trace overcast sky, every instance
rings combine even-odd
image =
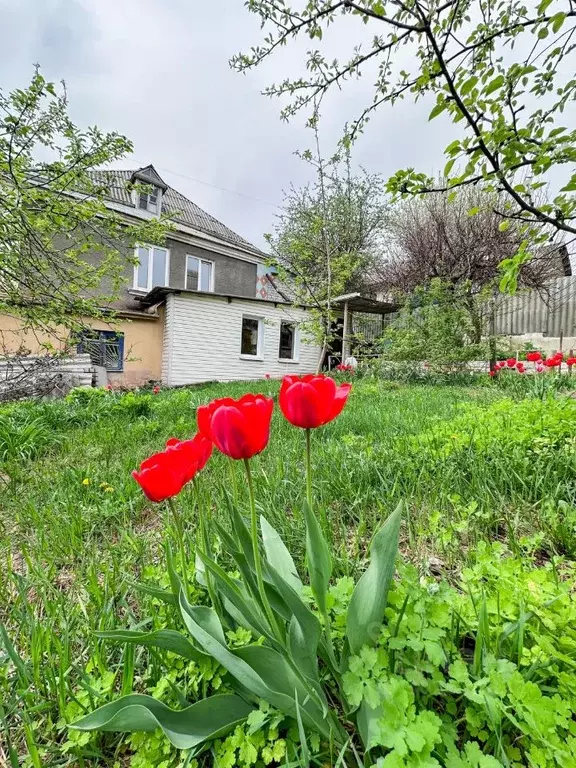
[[[310,179],[310,171],[294,153],[310,146],[311,138],[301,116],[287,125],[279,120],[280,103],[260,95],[266,85],[300,71],[302,49],[288,48],[264,67],[242,76],[229,68],[229,57],[261,41],[258,20],[245,9],[242,0],[103,0],[0,0],[0,71],[2,88],[25,87],[37,62],[48,79],[66,80],[72,116],[78,124],[119,131],[134,141],[134,154],[125,167],[136,167],[152,163],[167,182],[256,245],[263,246],[263,233],[270,231],[285,191],[292,183],[298,186]],[[431,173],[444,167],[442,150],[454,129],[441,118],[427,124],[430,105],[405,102],[379,112],[354,150],[354,160],[371,171],[388,175],[407,165]],[[354,118],[362,105],[370,102],[369,76],[330,98],[323,111],[322,140],[325,153],[332,151],[346,121]],[[336,50],[346,43],[346,33],[336,28],[330,41]]]

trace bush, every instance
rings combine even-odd
[[[152,395],[129,392],[120,397],[114,404],[111,410],[115,413],[127,418],[132,419],[149,416],[152,411],[153,400]]]
[[[382,354],[386,359],[405,363],[426,361],[430,369],[442,372],[461,370],[471,361],[488,359],[487,345],[482,341],[481,306],[475,307],[479,299],[468,292],[467,286],[454,286],[435,279],[428,286],[419,288],[406,299],[398,316],[386,330],[382,338]],[[471,302],[476,309],[471,311]]]

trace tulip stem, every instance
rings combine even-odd
[[[305,430],[306,436],[306,478],[307,500],[310,510],[312,510],[312,479],[311,456],[311,429],[309,428]]]
[[[313,506],[312,483],[311,446],[311,428],[305,429],[306,437],[306,477],[307,499],[308,506],[312,514],[314,513]],[[321,612],[324,620],[324,633],[326,646],[330,661],[335,671],[338,667],[335,655],[331,634],[331,624],[328,610]]]
[[[189,593],[187,571],[187,561],[184,540],[184,535],[181,516],[177,509],[173,499],[171,497],[167,499],[168,505],[174,520],[174,527],[177,538],[180,557],[183,585],[186,598],[189,599]]]
[[[265,591],[260,554],[258,543],[258,530],[255,500],[252,477],[249,461],[249,459],[244,459],[244,463],[246,470],[250,501],[251,521],[251,533],[254,562],[256,573],[258,589],[263,607],[269,622],[271,628],[279,639],[281,636],[280,631],[270,605]]]

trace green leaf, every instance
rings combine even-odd
[[[241,584],[232,579],[219,565],[202,553],[197,553],[206,567],[214,577],[215,585],[220,593],[234,606],[242,619],[241,624],[256,635],[266,636],[270,641],[273,637],[262,612],[258,608],[253,599],[241,589]]]
[[[149,696],[136,694],[131,694],[101,707],[82,718],[69,727],[77,730],[86,731],[96,730],[105,731],[154,731],[159,728],[177,749],[189,749],[211,740],[224,736],[245,720],[254,707],[235,694],[222,694],[203,699],[182,710],[172,710],[161,702]]]
[[[380,726],[379,722],[384,714],[383,706],[379,705],[374,708],[369,705],[364,698],[357,713],[356,718],[359,733],[366,750],[370,750],[374,746],[378,745],[379,741]]]
[[[448,105],[448,101],[443,100],[436,104],[429,114],[428,121],[432,120],[444,111]]]
[[[326,596],[332,571],[332,562],[329,548],[318,521],[305,500],[304,505],[304,514],[306,526],[306,557],[311,587],[319,609],[322,614],[326,614],[327,608]]]
[[[199,645],[225,668],[238,682],[244,690],[263,699],[285,714],[295,718],[296,714],[294,692],[297,691],[301,701],[306,702],[301,708],[302,714],[306,713],[306,725],[328,738],[331,736],[331,729],[323,714],[321,706],[317,703],[314,690],[304,686],[284,656],[273,649],[263,646],[248,646],[230,651],[226,646],[220,622],[216,614],[212,609],[201,606],[190,606],[183,592],[180,597],[180,604],[183,618],[188,629]]]
[[[223,629],[219,618],[215,611],[211,608],[206,606],[190,606],[184,595],[182,593],[179,601],[183,619],[190,632],[187,618],[193,616],[194,624],[200,628],[202,632],[208,634],[213,640],[226,647],[226,641]],[[209,651],[205,651],[212,655]]]
[[[505,82],[505,76],[501,74],[496,77],[488,84],[484,90],[485,94],[488,95],[492,93],[503,86]]]
[[[160,588],[139,583],[127,580],[127,584],[140,592],[160,600],[165,603],[177,607],[178,603],[177,599],[171,591],[165,590]]]
[[[466,80],[462,85],[460,89],[462,95],[466,95],[471,92],[474,87],[478,81],[478,77],[474,75]]]
[[[456,158],[451,158],[446,164],[443,173],[444,178],[448,178],[451,171],[456,161]]]
[[[375,645],[378,638],[384,615],[389,587],[394,574],[401,519],[405,504],[401,501],[396,509],[389,517],[374,537],[370,549],[370,564],[356,585],[349,604],[346,621],[346,632],[351,654],[357,654],[364,645]]]
[[[182,583],[175,567],[174,558],[170,544],[167,541],[165,547],[167,567],[172,592],[176,600],[177,600],[182,587]]]
[[[173,630],[160,630],[147,633],[133,630],[121,630],[116,630],[96,632],[95,635],[99,638],[113,641],[119,643],[129,643],[143,646],[148,648],[153,647],[159,648],[172,652],[192,661],[197,661],[207,656],[194,647],[187,638],[178,632]]]
[[[319,702],[317,692],[297,675],[285,656],[271,648],[264,646],[251,645],[236,649],[233,653],[248,663],[274,693],[290,700],[290,708],[282,710],[295,719],[297,710],[295,698],[298,697],[300,714],[308,727],[328,737],[331,732],[331,727],[326,718],[327,709],[324,702]],[[272,705],[277,706],[273,702],[267,699]]]
[[[510,221],[508,220],[504,220],[500,222],[498,227],[501,232],[503,232],[509,229],[510,227]]]
[[[302,601],[298,593],[282,579],[281,575],[269,564],[268,570],[279,595],[284,601],[292,616],[289,626],[288,637],[289,650],[294,661],[298,667],[304,671],[306,675],[316,681],[318,677],[317,662],[317,653],[321,630],[320,623],[318,619]]]
[[[566,12],[558,12],[552,17],[551,21],[552,25],[552,29],[554,33],[557,33],[563,25],[566,18]]]
[[[292,557],[277,531],[271,526],[264,516],[260,515],[260,523],[263,543],[267,560],[287,584],[288,584],[297,592],[302,592],[302,583],[298,575],[297,570]]]

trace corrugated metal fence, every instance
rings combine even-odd
[[[501,335],[516,335],[528,333],[541,333],[552,337],[567,336],[576,336],[576,276],[555,278],[541,291],[518,292],[515,296],[500,296],[497,301],[496,322],[496,334]]]

